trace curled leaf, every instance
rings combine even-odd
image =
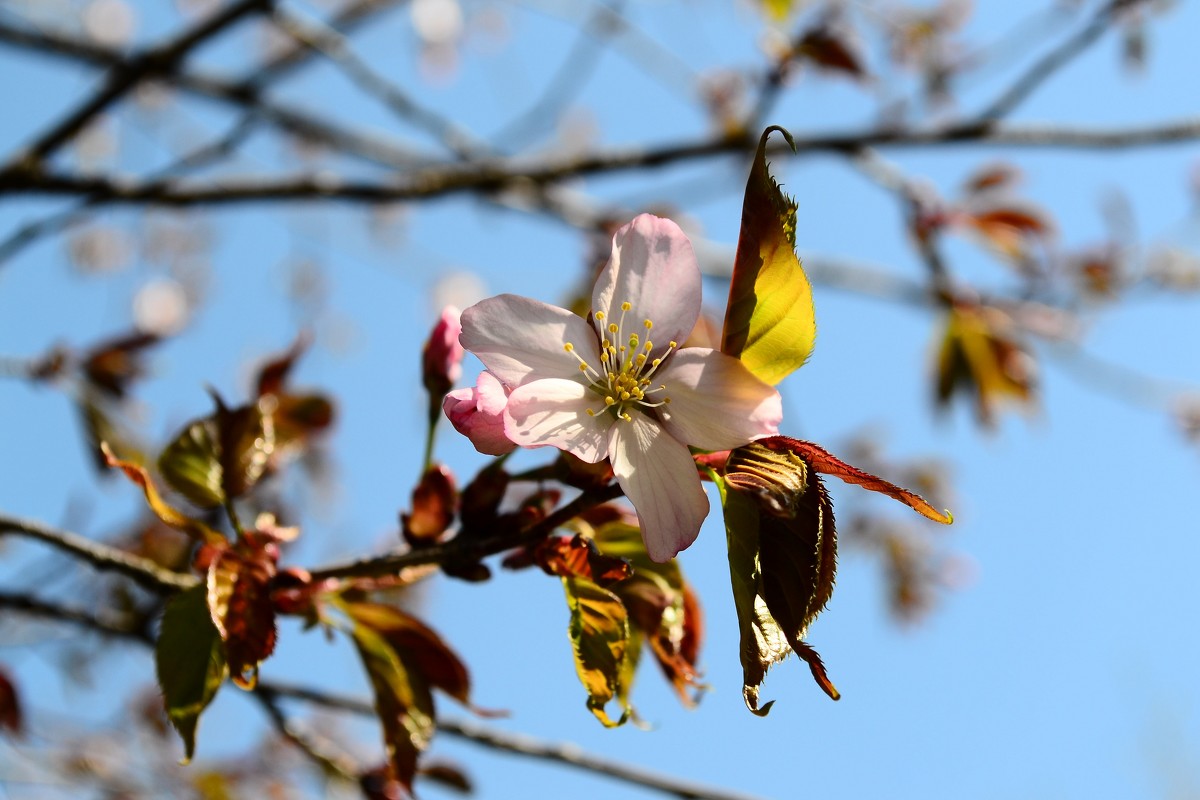
[[[807,361],[814,345],[816,330],[811,287],[795,252],[796,203],[784,194],[768,171],[765,158],[767,138],[776,129],[792,144],[791,135],[781,128],[773,126],[763,132],[747,183],[738,244],[723,329],[721,351],[740,359],[753,374],[769,384],[776,384]]]
[[[908,506],[929,519],[944,524],[952,524],[953,518],[949,511],[939,512],[919,495],[846,463],[815,443],[779,436],[757,440],[753,446],[766,448],[776,453],[785,453],[800,459],[817,472],[837,477],[845,482],[884,494]],[[746,480],[747,473],[737,472],[727,476],[730,481]]]
[[[234,547],[221,548],[213,554],[206,574],[206,599],[212,619],[224,644],[225,656],[234,682],[243,689],[253,689],[256,684],[259,664],[273,653],[276,640],[276,608],[271,595],[277,568],[278,551],[273,541],[263,540],[253,533],[240,539]]]
[[[458,499],[453,473],[445,465],[434,464],[426,471],[413,491],[411,513],[401,515],[402,532],[405,539],[410,545],[419,546],[435,543],[443,536],[454,520]]]

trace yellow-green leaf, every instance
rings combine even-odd
[[[745,193],[740,235],[731,282],[722,338],[722,352],[739,358],[752,373],[769,384],[776,384],[806,361],[814,347],[816,328],[811,287],[795,251],[796,203],[784,194],[768,171],[765,158],[766,144],[770,133],[777,130],[792,144],[790,133],[773,125],[764,131],[752,166]]]
[[[166,605],[156,648],[156,671],[168,716],[183,740],[185,749],[185,763],[192,758],[195,747],[195,734],[200,715],[214,697],[226,675],[226,664],[219,634],[209,614],[205,587],[201,585],[176,594]]]
[[[625,665],[629,638],[629,629],[626,608],[615,594],[584,578],[562,578],[570,613],[569,635],[572,645],[577,673],[588,694],[587,706],[606,727],[612,727],[625,723],[631,711],[625,706],[619,719],[614,722],[604,708],[615,697],[628,697],[627,687],[622,687],[622,678],[628,678],[630,674]]]

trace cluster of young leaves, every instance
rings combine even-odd
[[[725,517],[733,591],[740,629],[744,700],[751,712],[765,716],[772,704],[759,705],[759,689],[768,669],[793,651],[808,663],[818,685],[835,701],[839,696],[816,652],[804,640],[807,630],[833,594],[837,541],[832,503],[817,473],[831,474],[898,499],[933,520],[949,524],[951,517],[938,513],[917,495],[844,463],[815,444],[779,436],[757,440],[727,453],[698,458],[719,488]],[[765,148],[770,132],[778,130],[791,142],[785,130],[770,127],[763,133],[747,184],[740,235],[722,338],[722,351],[739,359],[759,378],[774,385],[801,366],[812,352],[816,330],[811,288],[795,251],[796,203],[784,195],[766,167]]]
[[[636,520],[626,509],[609,504],[593,508],[574,522],[578,534],[553,536],[507,556],[504,564],[512,569],[536,565],[562,580],[569,613],[568,631],[578,676],[587,692],[587,707],[608,728],[639,719],[630,699],[635,673],[646,645],[683,704],[693,706],[703,688],[697,665],[704,627],[698,599],[675,560],[659,564],[648,558]],[[621,710],[615,721],[605,709],[615,698]]]
[[[157,457],[158,472],[170,488],[206,514],[181,511],[164,496],[149,469],[137,461],[116,456],[107,443],[100,443],[105,460],[142,488],[148,505],[161,522],[188,535],[195,543],[191,566],[203,579],[167,600],[156,646],[157,675],[168,716],[183,738],[186,759],[193,757],[197,722],[228,675],[243,689],[254,689],[260,663],[271,655],[275,646],[277,612],[294,613],[305,605],[296,603],[296,584],[306,580],[302,570],[279,570],[280,547],[297,536],[298,530],[277,525],[273,514],[259,514],[252,529],[242,527],[235,504],[250,495],[260,482],[310,445],[311,438],[332,424],[334,404],[320,393],[293,393],[286,388],[286,378],[305,347],[301,340],[287,353],[259,370],[254,400],[231,409],[214,393],[215,411],[204,417],[188,422]],[[219,530],[212,512],[224,509],[235,537],[231,540]]]

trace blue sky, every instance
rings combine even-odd
[[[785,431],[837,450],[865,426],[882,433],[891,460],[935,456],[950,467],[954,495],[930,501],[953,508],[957,523],[932,535],[970,566],[969,577],[916,626],[899,627],[887,615],[879,564],[860,551],[843,551],[834,600],[809,633],[844,698],[830,703],[796,659],[773,668],[762,694],[777,703],[766,720],[745,711],[721,522],[715,513],[680,562],[704,602],[708,636],[702,661],[711,691],[695,711],[683,711],[650,665],[643,665],[634,700],[654,730],[602,730],[588,713],[571,665],[561,587],[541,574],[500,572],[486,585],[433,580],[422,610],[473,669],[477,703],[513,711],[497,725],[760,797],[1184,797],[1200,791],[1200,696],[1194,674],[1200,651],[1189,622],[1199,600],[1195,501],[1200,459],[1163,410],[1134,406],[1091,385],[1046,349],[1036,349],[1041,368],[1041,410],[1027,418],[1006,414],[992,434],[979,430],[964,405],[941,417],[931,411],[930,369],[938,322],[931,312],[818,285],[814,290],[820,335],[811,362],[784,382]],[[340,472],[334,504],[309,518],[293,560],[310,567],[386,545],[418,473],[424,399],[417,382],[420,344],[436,314],[430,299],[438,278],[453,270],[476,274],[488,293],[513,292],[557,303],[575,288],[586,247],[576,231],[541,217],[453,198],[404,209],[393,243],[371,241],[364,209],[234,207],[202,215],[216,235],[207,301],[185,332],[156,351],[153,375],[139,393],[146,436],[162,441],[180,422],[207,411],[206,383],[234,398],[247,390],[247,362],[286,347],[303,321],[315,322],[318,344],[298,369],[297,384],[331,389],[341,401],[331,447]],[[1081,246],[1104,236],[1101,200],[1115,190],[1127,195],[1142,243],[1198,248],[1188,181],[1200,148],[1195,143],[1117,152],[1022,151],[971,146],[883,153],[948,196],[977,165],[1010,158],[1026,172],[1023,194],[1055,214],[1059,246]],[[484,135],[532,101],[573,40],[555,4],[465,3],[469,16],[496,11],[509,21],[508,41],[470,40],[453,77],[424,83],[407,14],[393,15],[354,42],[390,79]],[[1118,38],[1109,34],[1017,109],[1012,120],[1087,125],[1144,123],[1195,115],[1197,6],[1184,3],[1150,23],[1148,66],[1134,75],[1121,67]],[[67,400],[49,389],[0,382],[0,451],[6,454],[0,509],[57,525],[79,501],[91,511],[83,533],[102,534],[137,508],[131,486],[94,480]],[[0,355],[33,356],[58,341],[82,344],[128,326],[132,297],[157,269],[139,258],[117,274],[81,277],[70,268],[61,240],[36,245],[0,269]],[[777,160],[775,174],[799,200],[799,250],[814,257],[841,255],[919,281],[923,274],[894,199],[832,155]],[[1086,312],[1088,352],[1185,386],[1200,387],[1197,300],[1148,293]],[[707,122],[672,81],[649,80],[632,59],[606,52],[575,103],[601,143],[665,142],[704,134]],[[662,2],[629,3],[629,17],[690,70],[753,64],[764,23],[748,4]],[[578,187],[611,201],[652,198],[672,203],[707,240],[733,248],[746,163],[720,160],[650,173],[593,179]],[[541,794],[640,798],[651,794],[565,769],[498,756],[441,736],[433,753],[465,763],[485,799]],[[93,83],[51,61],[31,61],[0,48],[0,70],[27,77],[0,85],[0,147],[6,152]],[[804,77],[769,119],[799,134],[871,124],[875,101],[848,81]],[[289,626],[263,674],[366,694],[351,650]],[[0,656],[32,690],[34,710],[84,706],[102,718],[112,699],[61,685],[38,655],[0,645]],[[319,106],[333,103],[356,123],[395,130],[395,121],[324,66],[289,83],[288,97]],[[229,752],[264,729],[256,710],[227,686],[201,725],[199,757]],[[282,294],[288,264],[307,257],[323,265],[330,289],[314,320],[298,320]],[[972,242],[951,242],[946,252],[955,273],[984,287],[1011,287],[1010,270]],[[167,125],[139,124],[117,156],[128,166],[158,162]],[[1006,4],[981,2],[967,35],[987,41],[1015,22]],[[438,453],[465,481],[485,460],[445,429]],[[1015,74],[1011,68],[971,84],[959,103],[967,114],[997,94]],[[246,148],[238,167],[261,172],[293,158],[259,137]],[[243,33],[199,59],[216,70],[244,62],[252,37]],[[151,660],[136,654],[103,662],[131,685],[152,680]],[[1,231],[58,204],[6,199],[0,206]],[[216,132],[231,119],[212,105],[186,104],[187,124]],[[378,734],[355,723],[356,753],[371,758]],[[830,481],[837,508],[849,510],[861,491]],[[874,500],[872,508],[917,525],[926,524],[901,507]],[[712,193],[682,189],[696,176],[715,177]],[[140,217],[123,211],[104,219],[135,231]],[[168,19],[147,9],[141,31],[151,34]],[[1076,28],[1081,18],[1064,23],[1039,42],[1052,43]],[[706,303],[719,309],[726,287],[706,284]],[[14,547],[14,566],[35,553]]]

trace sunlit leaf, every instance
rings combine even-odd
[[[259,370],[256,381],[256,395],[260,397],[269,394],[282,394],[287,378],[298,359],[303,355],[311,343],[311,337],[302,332],[287,351],[279,356],[266,362]]]
[[[210,617],[204,586],[197,586],[173,596],[166,605],[156,648],[156,671],[168,716],[184,741],[186,763],[194,754],[196,729],[200,715],[214,697],[225,677],[226,668],[220,636]]]
[[[264,474],[275,447],[274,413],[277,402],[273,395],[269,395],[255,403],[230,410],[216,397],[217,409],[212,415],[189,422],[160,455],[158,465],[163,477],[177,490],[198,506],[208,508],[221,505],[248,492]]]
[[[188,516],[179,511],[165,502],[146,469],[135,462],[118,459],[106,445],[102,443],[102,450],[109,466],[121,469],[128,478],[142,488],[148,505],[160,520],[169,526],[185,533],[198,541],[222,546],[226,540],[222,535],[201,521]]]
[[[752,373],[767,383],[776,384],[806,361],[813,348],[816,332],[811,286],[795,253],[796,207],[794,201],[784,195],[767,169],[765,157],[767,140],[770,132],[778,129],[791,145],[791,136],[781,128],[773,126],[764,131],[752,166],[745,193],[740,234],[722,335],[722,352],[739,358]]]
[[[607,727],[613,727],[624,723],[628,718],[630,711],[626,706],[617,720],[613,720],[605,710],[608,703],[616,697],[629,694],[622,687],[622,678],[628,676],[625,663],[629,634],[627,612],[620,599],[610,591],[582,578],[562,578],[570,614],[569,635],[574,655],[577,674],[588,695],[587,707]]]
[[[634,566],[632,576],[609,587],[627,607],[632,632],[640,633],[630,643],[629,652],[636,655],[640,641],[648,642],[656,660],[684,705],[693,706],[703,688],[697,666],[700,644],[703,634],[703,623],[698,601],[685,580],[677,562],[672,560],[662,563],[652,561],[647,553],[638,527],[619,519],[599,526],[593,534],[597,545],[606,556],[616,556]]]

